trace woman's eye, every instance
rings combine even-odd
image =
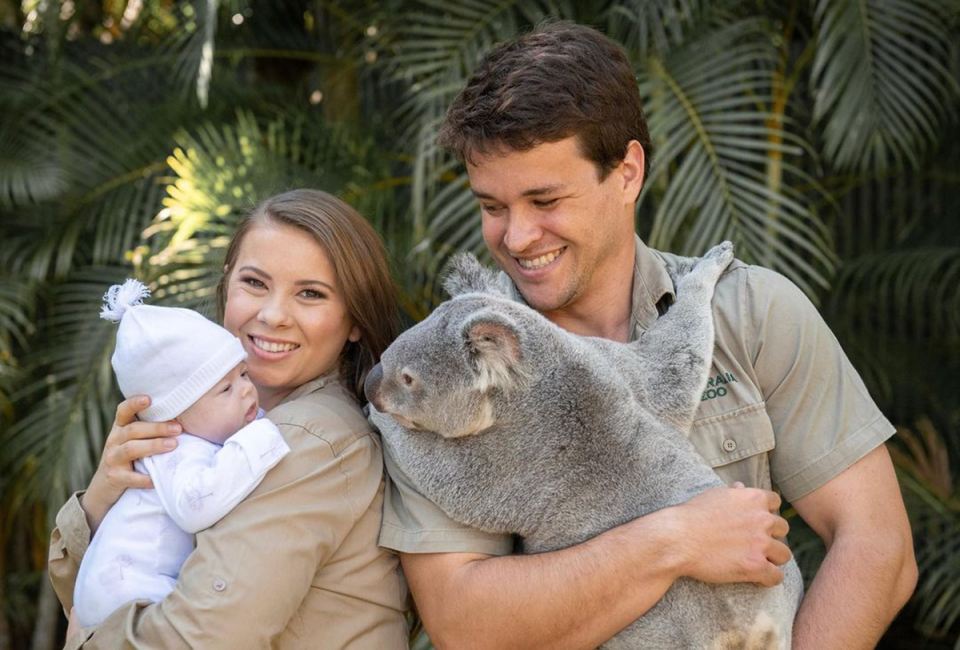
[[[317,291],[308,289],[301,292],[301,295],[306,298],[311,300],[316,299],[321,299],[325,297],[324,293]]]
[[[265,286],[263,282],[256,278],[247,276],[241,278],[241,282],[247,284],[252,287],[257,288],[264,288]]]
[[[224,387],[224,388],[221,392],[221,393],[225,393],[230,391],[232,385],[230,384],[229,384]]]

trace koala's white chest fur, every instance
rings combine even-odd
[[[380,430],[389,453],[421,492],[455,520],[485,531],[520,535],[525,552],[542,552],[577,544],[615,526],[658,509],[677,504],[722,483],[685,438],[707,378],[714,345],[710,301],[716,281],[733,257],[730,245],[717,246],[676,281],[677,302],[636,342],[628,345],[568,334],[529,308],[507,300],[493,276],[472,259],[461,258],[447,286],[454,298],[394,342],[367,383],[367,393],[374,407],[370,418]],[[789,648],[792,622],[803,589],[798,570],[791,561],[783,585],[769,590],[747,585],[710,585],[681,578],[655,607],[603,646],[607,648]]]

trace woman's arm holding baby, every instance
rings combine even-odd
[[[87,490],[80,498],[80,504],[83,508],[91,535],[96,532],[105,515],[127,488],[149,488],[154,487],[149,477],[134,471],[133,462],[144,457],[168,452],[177,447],[177,441],[171,437],[181,434],[182,429],[177,422],[142,422],[136,419],[136,414],[149,406],[151,400],[145,396],[136,396],[123,401],[118,406],[114,423],[105,443],[99,466]]]
[[[132,603],[119,608],[98,627],[85,629],[68,643],[67,648],[114,648],[126,645],[142,648],[177,648],[200,647],[264,648],[285,630],[311,586],[316,573],[354,527],[357,518],[381,485],[382,459],[372,439],[366,435],[346,448],[336,448],[309,430],[293,425],[280,425],[292,451],[269,473],[255,491],[217,524],[197,535],[197,548],[182,568],[176,588],[160,604]]]
[[[150,478],[133,470],[133,462],[148,455],[168,452],[177,446],[177,441],[171,438],[182,431],[175,423],[151,423],[137,421],[136,414],[150,404],[149,398],[141,396],[125,400],[118,406],[114,423],[106,442],[99,466],[87,490],[71,497],[58,513],[55,528],[52,533],[48,561],[48,569],[52,583],[66,613],[71,610],[74,586],[80,563],[91,538],[109,510],[127,488],[153,487]]]

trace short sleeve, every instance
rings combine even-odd
[[[490,534],[467,527],[451,519],[438,507],[417,491],[409,479],[394,462],[389,450],[389,445],[384,441],[383,449],[388,478],[384,501],[384,509],[379,542],[381,547],[399,552],[412,553],[463,552],[491,555],[509,555],[513,549],[513,541],[510,536]]]
[[[747,337],[755,371],[774,430],[776,445],[770,456],[772,480],[787,500],[795,500],[825,484],[889,438],[896,431],[877,407],[834,336],[814,306],[794,284],[776,272],[751,266],[747,281],[746,306],[750,327]]]

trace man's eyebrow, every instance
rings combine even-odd
[[[328,283],[320,280],[304,279],[298,280],[294,283],[297,286],[306,286],[319,285],[325,287],[331,292],[335,292],[335,288]],[[243,271],[248,271],[260,276],[269,281],[272,281],[272,277],[267,273],[261,269],[252,265],[245,265],[238,270]]]
[[[521,196],[525,197],[546,195],[555,193],[565,188],[565,186],[561,184],[556,184],[528,189],[522,192]],[[475,189],[471,187],[471,190],[475,197],[479,199],[495,200],[495,197]]]

